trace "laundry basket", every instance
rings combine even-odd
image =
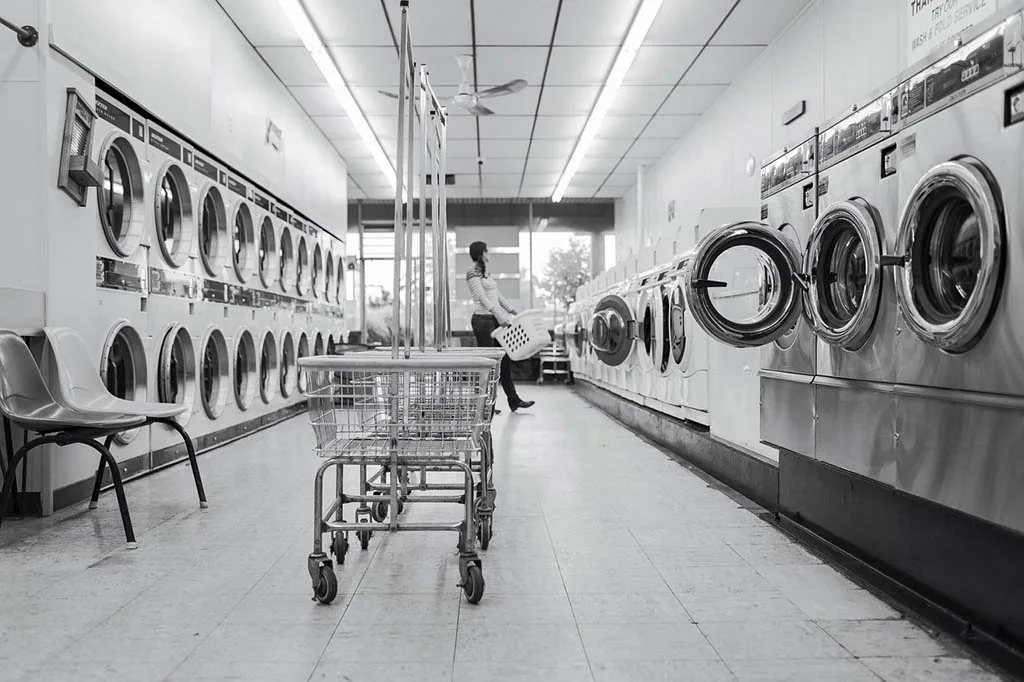
[[[521,361],[531,357],[551,344],[551,338],[549,332],[544,324],[544,312],[540,310],[529,310],[515,316],[509,327],[500,327],[491,334],[505,350],[510,359],[514,361]]]

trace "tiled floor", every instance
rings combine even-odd
[[[513,680],[778,681],[843,682],[978,681],[999,679],[803,550],[727,495],[562,388],[523,389],[539,403],[528,413],[496,418],[498,506],[493,545],[483,558],[487,590],[479,606],[468,605],[460,595],[454,534],[406,534],[375,538],[367,552],[354,549],[338,572],[342,592],[332,606],[312,603],[305,559],[310,550],[312,472],[319,461],[308,451],[312,433],[302,417],[200,458],[211,506],[200,512],[188,470],[180,466],[129,485],[128,496],[140,541],[139,550],[125,551],[114,496],[106,493],[97,512],[81,506],[45,520],[11,521],[0,532],[0,680],[58,681],[235,680],[285,682],[292,680]],[[410,518],[458,516],[455,507],[411,507]]]

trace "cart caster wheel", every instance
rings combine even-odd
[[[485,583],[480,566],[476,564],[472,564],[467,569],[466,577],[463,584],[463,590],[467,600],[472,604],[478,604],[484,593]]]
[[[364,550],[368,550],[369,542],[372,536],[372,531],[368,530],[360,530],[356,532],[359,540],[361,549]],[[366,523],[365,519],[363,522]]]
[[[387,520],[389,506],[387,502],[377,502],[372,505],[371,516],[375,522],[382,523]]]
[[[346,554],[349,548],[349,543],[342,533],[338,533],[333,538],[331,546],[331,552],[336,557],[338,564],[344,564]]]
[[[405,506],[404,502],[401,500],[399,500],[398,505],[398,515],[400,515],[404,512]]]
[[[487,550],[493,535],[491,517],[488,516],[480,518],[477,527],[477,535],[480,542],[480,546],[482,550]]]
[[[338,589],[338,582],[332,566],[328,565],[321,565],[319,575],[319,579],[318,583],[314,585],[314,595],[316,600],[323,604],[329,604],[336,598]]]

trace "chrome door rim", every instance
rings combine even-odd
[[[991,182],[974,162],[967,160],[955,160],[936,165],[917,182],[903,211],[897,242],[897,252],[904,255],[906,261],[896,286],[898,303],[909,328],[924,342],[947,353],[966,352],[980,340],[998,300],[1005,253],[1005,243],[1002,212]],[[946,322],[935,322],[928,319],[916,300],[919,284],[917,275],[920,265],[916,263],[919,232],[922,215],[930,199],[939,191],[948,191],[959,195],[968,202],[978,219],[981,263],[977,281],[960,313]]]
[[[626,301],[619,294],[608,294],[598,302],[591,317],[590,327],[593,331],[594,326],[600,321],[605,327],[610,329],[612,316],[618,316],[622,322],[625,336],[624,342],[616,349],[598,347],[602,344],[598,335],[592,331],[589,335],[590,341],[590,347],[601,362],[611,367],[623,366],[633,353],[635,342],[635,330],[630,327],[635,326],[635,319]]]
[[[131,393],[125,396],[116,396],[131,401],[146,402],[148,398],[148,359],[146,355],[146,346],[139,331],[125,318],[114,323],[109,330],[102,346],[99,365],[101,381],[107,386],[109,362],[116,340],[124,335],[124,341],[128,347],[133,367]],[[114,441],[122,445],[127,445],[138,435],[139,429],[137,428],[115,434]]]
[[[682,282],[678,281],[671,285],[669,290],[670,302],[670,311],[668,323],[669,335],[668,342],[671,348],[672,360],[677,369],[684,370],[688,364],[688,350],[689,346],[686,331],[685,317],[686,313],[685,293]],[[672,330],[672,316],[677,307],[680,311],[682,319],[682,338],[678,337]]]
[[[704,331],[721,342],[734,347],[758,347],[772,342],[788,332],[797,322],[803,310],[803,291],[795,280],[800,259],[796,245],[765,223],[742,222],[721,227],[706,236],[698,246],[684,278],[685,300],[694,318]],[[716,259],[730,249],[740,246],[751,246],[763,252],[774,264],[780,275],[779,285],[782,291],[778,305],[752,323],[738,323],[727,319],[715,309],[705,285]]]
[[[808,248],[804,255],[803,268],[809,279],[807,290],[806,315],[817,335],[828,344],[855,352],[865,344],[873,329],[878,310],[883,285],[881,227],[872,208],[862,198],[836,202],[826,208],[815,223],[808,241]],[[851,225],[864,250],[866,277],[861,304],[845,324],[837,325],[829,321],[824,311],[825,302],[822,289],[831,283],[824,280],[819,270],[827,237],[837,225]]]
[[[660,316],[660,294],[659,287],[649,287],[641,292],[638,299],[637,318],[636,322],[637,326],[637,359],[636,366],[644,374],[652,372],[656,367],[656,359],[659,353],[658,344],[658,327]],[[645,321],[649,316],[649,340],[646,336],[644,327]]]
[[[193,339],[186,328],[182,324],[175,323],[167,327],[162,337],[159,353],[157,383],[158,381],[158,401],[181,405],[188,408],[185,412],[175,418],[182,427],[187,424],[191,416],[195,403],[197,388],[196,355]],[[184,355],[182,359],[181,378],[183,385],[180,391],[181,399],[173,402],[165,400],[170,390],[169,382],[175,342],[181,340]]]

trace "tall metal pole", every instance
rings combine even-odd
[[[392,357],[397,359],[399,355],[399,336],[401,332],[401,310],[400,306],[401,268],[404,246],[404,212],[403,197],[405,188],[403,183],[404,157],[405,152],[403,123],[406,113],[407,69],[407,57],[410,47],[407,40],[408,0],[401,0],[401,29],[399,83],[399,107],[395,181],[395,209],[394,213],[395,247],[393,283],[394,295],[392,305]],[[402,224],[401,236],[399,228]]]
[[[360,312],[360,343],[367,343],[367,323],[366,266],[365,245],[363,216],[362,218],[363,201],[360,199],[357,203],[357,219],[359,258],[359,263],[358,274],[359,278]]]
[[[529,246],[528,269],[529,308],[532,309],[534,306],[534,288],[533,284],[534,280],[533,243],[534,221],[533,208],[533,202],[531,201],[528,206],[528,242]]]

